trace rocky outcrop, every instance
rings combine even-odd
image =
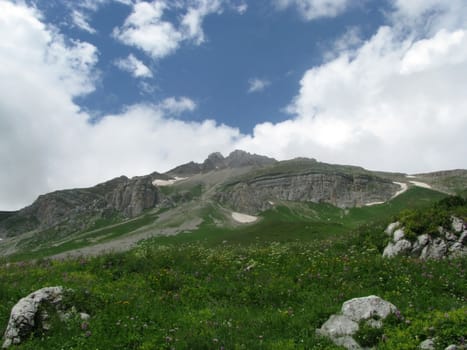
[[[267,209],[271,206],[269,202],[281,201],[322,202],[329,203],[342,208],[361,206],[375,202],[383,202],[390,199],[400,187],[388,180],[374,176],[363,174],[352,175],[338,172],[331,173],[309,172],[298,174],[285,174],[260,176],[248,181],[239,182],[230,186],[223,192],[219,194],[219,201],[237,211],[253,214]]]
[[[373,328],[381,328],[385,319],[390,315],[397,312],[397,308],[392,304],[384,300],[377,296],[369,296],[367,297],[357,298],[346,301],[342,306],[340,314],[333,315],[324,323],[320,329],[317,329],[317,334],[330,338],[336,345],[342,346],[347,349],[358,350],[362,349],[361,345],[353,337],[358,331],[362,322]]]
[[[418,348],[422,350],[435,350],[436,348],[435,339],[427,338],[429,339],[426,339],[419,344]],[[467,348],[465,345],[458,345],[452,344],[448,346],[443,350],[462,350]]]
[[[4,341],[2,348],[7,348],[13,345],[19,344],[31,334],[34,330],[47,328],[47,320],[49,316],[44,306],[48,306],[59,311],[64,291],[62,287],[57,287],[48,287],[40,289],[19,300],[17,304],[12,308],[11,313],[4,336]]]
[[[278,163],[275,159],[264,156],[253,154],[240,150],[235,150],[226,157],[224,157],[221,153],[217,152],[210,154],[206,160],[202,163],[190,162],[170,170],[167,174],[174,176],[188,176],[196,174],[205,173],[211,171],[229,168],[236,168],[249,166],[260,167]]]
[[[75,231],[79,231],[91,226],[97,219],[109,217],[113,215],[130,218],[140,215],[144,210],[155,207],[159,200],[159,193],[157,188],[152,185],[154,174],[148,176],[129,178],[122,176],[90,188],[58,191],[39,196],[37,200],[31,205],[0,222],[0,237],[12,236],[33,230],[41,231],[52,228],[58,228],[62,235]]]
[[[385,231],[387,235],[391,236],[391,240],[385,248],[383,252],[383,257],[390,258],[402,255],[416,257],[422,259],[435,259],[454,258],[467,256],[467,225],[460,218],[451,217],[451,227],[447,228],[439,227],[437,235],[423,234],[417,236],[415,240],[407,240],[404,227],[398,222],[389,224]]]

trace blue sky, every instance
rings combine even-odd
[[[282,159],[300,156],[313,157],[325,162],[361,165],[371,169],[397,171],[410,173],[467,167],[467,99],[467,3],[463,0],[361,0],[132,0],[0,0],[0,161],[4,166],[0,174],[0,209],[14,209],[30,203],[38,194],[61,188],[88,186],[122,174],[132,176],[166,170],[189,160],[201,161],[210,153],[216,151],[227,153],[237,148]]]
[[[74,2],[47,0],[33,2],[44,15],[47,22],[55,24],[68,38],[89,42],[99,49],[99,60],[95,66],[101,75],[94,92],[75,100],[81,107],[87,109],[97,118],[110,113],[118,113],[124,106],[142,102],[156,102],[171,96],[188,96],[197,103],[197,110],[182,117],[189,120],[200,120],[212,118],[219,122],[238,128],[245,133],[251,133],[256,124],[267,121],[278,122],[291,118],[285,110],[299,88],[299,81],[306,70],[323,62],[327,51],[332,50],[333,43],[350,30],[355,29],[362,38],[370,37],[380,25],[385,22],[384,7],[377,6],[381,1],[366,1],[364,5],[352,5],[338,18],[321,18],[308,22],[293,5],[281,11],[272,1],[233,1],[219,7],[220,13],[211,13],[204,18],[202,28],[205,38],[203,43],[185,42],[175,52],[156,59],[143,50],[124,44],[113,36],[113,31],[123,23],[133,10],[133,6],[115,1],[107,1],[92,9]],[[129,56],[131,54],[149,68],[152,76],[136,78],[116,65],[115,61]],[[176,23],[178,18],[186,13],[186,9],[168,5],[163,18]],[[90,28],[85,29],[73,20],[77,12],[85,19]],[[251,83],[257,80],[257,90],[251,91]]]

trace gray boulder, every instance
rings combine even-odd
[[[390,223],[384,231],[387,235],[392,236],[395,230],[399,227],[400,227],[400,222],[392,222],[394,223]]]
[[[48,305],[54,307],[58,310],[63,297],[64,288],[58,286],[56,287],[48,287],[40,289],[19,300],[19,302],[12,308],[8,324],[5,333],[2,348],[7,348],[14,344],[19,344],[25,339],[38,327],[42,325],[43,328],[47,320],[47,313],[41,312],[41,306]],[[35,322],[39,321],[40,325]]]
[[[439,238],[435,238],[432,242],[423,249],[421,254],[420,257],[422,259],[438,259],[438,260],[446,257],[448,249],[446,242],[443,239]]]
[[[355,298],[345,302],[342,307],[341,311],[343,315],[356,322],[359,322],[363,320],[368,320],[373,318],[377,315],[377,319],[384,319],[392,313],[396,312],[397,308],[391,303],[384,300],[377,296],[369,296],[367,297],[359,298]]]
[[[396,242],[404,238],[405,236],[404,229],[402,228],[398,228],[400,229],[395,230],[393,235],[393,239],[395,243]]]
[[[465,230],[467,227],[463,220],[454,216],[452,216],[451,219],[451,225],[454,232],[459,233]]]
[[[392,257],[399,255],[406,255],[411,252],[412,246],[412,245],[409,240],[403,239],[400,240],[394,243],[390,242],[386,247],[383,252],[383,257],[391,258]]]
[[[416,241],[414,242],[411,253],[413,255],[419,256],[421,253],[424,247],[430,243],[431,239],[429,235],[427,234],[423,234],[419,236],[418,236]]]
[[[359,323],[363,321],[372,327],[377,328],[381,327],[385,318],[392,313],[396,313],[397,309],[394,305],[376,296],[367,296],[369,297],[355,298],[347,301],[342,305],[341,314],[333,315],[324,323],[320,329],[317,329],[317,334],[330,338],[336,345],[342,346],[347,349],[358,350],[363,349],[353,337],[359,331]]]
[[[433,339],[427,339],[425,340],[419,344],[419,348],[423,350],[435,350],[435,344]]]

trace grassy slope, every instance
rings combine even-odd
[[[465,275],[467,260],[426,262],[402,258],[390,260],[381,258],[381,254],[377,247],[383,236],[380,226],[367,228],[358,235],[341,239],[338,243],[322,239],[300,242],[251,244],[247,245],[227,244],[211,247],[198,243],[160,245],[146,244],[131,252],[63,262],[42,261],[34,264],[22,263],[0,267],[0,325],[6,325],[10,308],[21,297],[38,288],[49,285],[63,285],[76,291],[71,301],[79,310],[89,312],[92,317],[85,325],[76,317],[65,325],[58,325],[46,335],[38,334],[17,349],[221,349],[337,349],[329,341],[316,337],[315,331],[330,315],[338,311],[342,302],[351,298],[375,294],[387,299],[399,307],[406,322],[395,324],[384,330],[388,336],[387,344],[380,344],[380,349],[414,349],[428,333],[436,334],[443,343],[458,342],[461,336],[467,336],[463,327],[467,321],[467,280]]]
[[[237,228],[228,229],[216,226],[213,222],[206,217],[205,222],[198,230],[173,236],[152,238],[153,242],[158,244],[198,242],[206,245],[213,246],[225,243],[246,244],[262,242],[290,242],[298,240],[303,241],[338,238],[364,224],[371,222],[387,222],[400,211],[405,208],[416,208],[427,206],[436,201],[445,197],[442,193],[418,187],[414,187],[403,194],[384,204],[360,208],[354,208],[347,211],[327,204],[305,203],[307,204],[287,203],[262,213],[260,222],[252,225],[244,225]]]
[[[444,346],[466,335],[463,326],[467,320],[467,260],[426,262],[403,258],[389,260],[381,258],[384,224],[376,223],[354,230],[363,222],[388,220],[405,206],[418,207],[427,205],[442,195],[432,191],[416,188],[385,205],[350,210],[347,214],[333,206],[290,204],[265,213],[261,223],[230,230],[220,230],[208,223],[196,233],[146,241],[137,250],[94,258],[58,261],[23,262],[0,266],[0,325],[6,325],[10,309],[19,298],[43,286],[60,285],[74,289],[75,293],[69,302],[92,316],[85,324],[74,316],[66,325],[58,324],[48,333],[35,335],[18,349],[244,349],[338,349],[328,341],[315,335],[315,330],[348,299],[374,294],[381,296],[397,305],[408,322],[397,323],[384,330],[389,340],[380,349],[413,349],[428,335],[437,335]],[[206,211],[205,215],[214,221],[219,213]]]

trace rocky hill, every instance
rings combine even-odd
[[[39,196],[35,202],[0,222],[0,237],[12,236],[33,230],[40,231],[55,227],[59,227],[63,234],[88,228],[98,219],[118,215],[123,217],[130,218],[140,215],[145,209],[153,208],[159,201],[158,188],[152,185],[153,175],[138,177],[130,179],[124,176],[119,177],[90,188],[65,190],[54,192]]]
[[[387,201],[411,185],[404,174],[369,171],[359,167],[321,163],[313,159],[301,158],[285,161],[278,161],[272,158],[236,150],[225,157],[219,153],[213,153],[202,163],[191,162],[175,168],[163,174],[155,172],[149,175],[130,178],[122,176],[90,188],[63,190],[42,195],[31,205],[18,211],[0,215],[0,238],[12,237],[27,233],[35,235],[52,229],[56,236],[64,237],[71,233],[84,232],[103,222],[107,225],[137,218],[146,213],[151,212],[155,215],[160,211],[169,212],[178,225],[188,217],[198,222],[204,221],[198,214],[210,205],[218,206],[227,213],[232,211],[256,215],[282,202],[302,202],[327,203],[342,208],[360,207]],[[414,178],[419,182],[421,178],[432,179],[425,173]],[[459,178],[459,174],[450,174],[451,177]]]

